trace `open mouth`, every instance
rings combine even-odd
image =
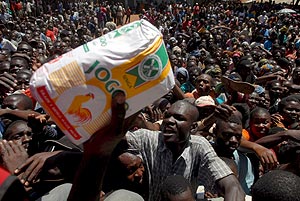
[[[176,136],[176,133],[173,129],[169,127],[165,127],[162,132],[163,132],[163,135],[165,139],[168,138],[170,138],[174,136],[175,134]]]
[[[174,133],[165,133],[164,131],[163,136],[166,137],[171,137],[175,135]]]
[[[237,148],[237,146],[231,146],[228,148],[232,151],[235,151]]]
[[[298,119],[298,115],[290,115],[291,119]]]
[[[175,129],[170,128],[172,127],[166,126],[165,126],[163,130],[164,136],[166,134],[167,135],[177,133],[173,130]]]

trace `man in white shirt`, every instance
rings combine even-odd
[[[0,49],[7,49],[11,52],[15,52],[17,49],[17,48],[13,43],[8,40],[4,38],[3,39],[3,34],[1,30],[0,33]]]
[[[265,25],[266,23],[267,25],[268,17],[266,14],[266,11],[263,11],[263,14],[258,16],[257,19],[258,17],[259,24]]]

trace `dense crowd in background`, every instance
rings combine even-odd
[[[58,2],[52,5],[43,4],[43,1],[12,1],[0,1],[0,118],[1,152],[0,187],[0,200],[67,200],[71,188],[70,200],[146,200],[199,200],[202,195],[196,190],[200,186],[204,186],[204,198],[214,200],[235,200],[225,196],[231,195],[233,189],[246,195],[246,199],[257,201],[264,200],[300,200],[300,124],[300,17],[296,6],[271,2],[260,3],[254,2],[245,4],[227,1],[220,2],[208,1],[191,5],[185,1],[181,2],[138,4],[133,8],[117,2],[74,3]],[[131,22],[133,13],[155,25],[162,34],[177,85],[166,95],[124,121],[122,132],[127,135],[118,143],[104,150],[109,150],[109,160],[95,165],[93,170],[84,169],[88,162],[82,160],[90,154],[107,156],[101,147],[96,151],[94,141],[78,146],[69,141],[51,118],[33,97],[29,88],[30,79],[34,72],[44,64],[77,47]],[[6,178],[10,179],[10,185],[4,185]],[[90,192],[99,192],[97,196],[86,193]],[[117,130],[104,130],[109,134]],[[93,174],[98,181],[94,185]]]

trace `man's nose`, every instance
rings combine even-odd
[[[32,140],[32,137],[26,134],[23,136],[22,143],[24,143],[28,142]]]
[[[237,140],[236,136],[232,136],[229,141],[232,142],[238,142],[238,138]]]
[[[263,123],[259,123],[258,126],[260,127],[264,127],[266,125]]]
[[[174,117],[172,116],[171,116],[167,118],[166,121],[166,122],[170,123],[174,123],[175,121]]]

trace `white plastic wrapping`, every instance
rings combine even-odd
[[[128,105],[126,116],[130,116],[167,93],[175,85],[173,74],[161,33],[152,25],[147,21],[142,20],[133,22],[79,47],[45,64],[34,73],[30,85],[32,94],[46,111],[53,119],[61,129],[74,143],[79,144],[87,140],[96,131],[109,123],[111,114],[110,108],[111,100],[111,95],[115,90],[119,89],[124,91],[126,95],[126,101]]]

